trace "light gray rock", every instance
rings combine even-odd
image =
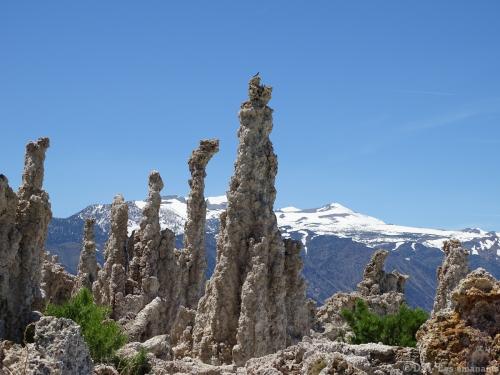
[[[291,319],[294,337],[289,337],[287,306],[302,306],[306,304],[305,296],[294,292],[287,297],[287,287],[284,273],[286,260],[285,248],[277,224],[273,209],[276,192],[274,185],[277,171],[277,161],[269,136],[272,129],[272,109],[266,106],[271,97],[272,88],[260,85],[260,77],[251,78],[249,86],[249,100],[243,103],[239,112],[240,124],[238,135],[240,141],[234,174],[230,183],[227,211],[221,215],[220,231],[217,244],[217,262],[213,276],[207,283],[205,293],[199,302],[193,330],[193,355],[205,362],[214,364],[235,362],[240,365],[250,358],[267,354],[285,347],[288,340],[294,340],[307,332],[306,327],[300,327]],[[287,298],[298,299],[287,303]],[[297,257],[291,254],[291,262]]]
[[[445,255],[442,266],[439,267],[437,273],[438,283],[432,314],[433,316],[440,311],[446,309],[450,310],[453,309],[453,302],[451,298],[452,291],[456,288],[461,280],[469,273],[468,258],[468,250],[462,247],[461,243],[457,240],[445,241],[442,248]]]
[[[39,375],[51,374],[55,375],[76,374],[87,375],[93,373],[93,365],[88,348],[81,335],[80,327],[71,320],[62,318],[48,317],[42,317],[34,326],[33,342],[27,344],[24,348],[19,345],[5,341],[1,343],[2,359],[2,367],[7,369],[6,373],[16,374]]]
[[[98,273],[98,278],[93,284],[93,292],[95,301],[100,304],[110,306],[112,310],[111,316],[114,318],[119,318],[116,313],[119,309],[125,295],[127,259],[126,251],[128,238],[127,234],[128,216],[128,207],[124,200],[123,196],[117,195],[114,199],[111,211],[111,226],[110,235],[105,247],[104,255],[105,259],[103,267]]]
[[[44,173],[44,163],[46,150],[49,146],[49,138],[41,138],[34,142],[27,143],[22,183],[16,196],[13,192],[5,176],[0,175],[0,269],[2,277],[0,277],[0,338],[7,338],[20,343],[25,326],[30,322],[32,308],[39,308],[42,303],[42,295],[40,287],[42,273],[43,251],[48,225],[51,218],[51,212],[48,194],[42,188]]]
[[[136,341],[130,342],[125,345],[116,352],[118,356],[126,358],[130,358],[138,354],[139,350],[143,349],[152,354],[157,358],[164,360],[171,360],[170,349],[170,341],[168,335],[159,335],[151,338],[141,343]]]
[[[206,166],[215,153],[219,152],[219,141],[215,139],[210,140],[201,140],[198,148],[193,151],[188,163],[191,176],[189,181],[190,191],[187,203],[187,219],[184,232],[184,248],[181,254],[183,263],[186,270],[181,272],[186,279],[181,290],[181,299],[180,303],[187,308],[196,308],[200,297],[204,294],[205,284],[206,262],[205,245],[206,202],[204,194],[206,171]]]
[[[96,257],[96,247],[94,231],[95,220],[91,218],[85,220],[84,229],[82,250],[80,256],[78,267],[78,271],[73,292],[74,295],[82,288],[87,288],[91,290],[93,283],[97,280],[99,268]]]
[[[358,284],[357,288],[360,293],[365,296],[377,295],[381,295],[389,292],[404,293],[404,285],[409,276],[401,274],[395,270],[387,274],[384,270],[385,261],[389,253],[384,250],[377,250],[372,256],[371,260],[364,269],[363,280]]]
[[[299,343],[273,354],[258,358],[250,359],[245,366],[247,375],[276,374],[353,374],[359,375],[364,374],[390,375],[419,374],[419,358],[417,349],[394,347],[377,344],[352,345],[339,342],[335,342],[325,339],[305,339]],[[416,371],[406,371],[409,369],[416,369]]]
[[[42,268],[42,276],[41,285],[44,307],[47,303],[60,304],[68,300],[71,296],[75,283],[75,277],[67,272],[63,266],[59,264],[57,256],[53,256],[44,251],[43,253],[44,257]]]

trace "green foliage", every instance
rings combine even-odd
[[[113,362],[115,367],[120,374],[121,375],[143,375],[147,374],[151,371],[151,367],[148,361],[147,354],[146,350],[142,347],[137,354],[133,357],[129,358],[115,357]]]
[[[416,342],[415,335],[420,326],[427,320],[428,314],[420,308],[412,309],[403,304],[398,312],[399,313],[380,316],[371,312],[368,307],[365,301],[358,299],[353,310],[343,309],[341,313],[344,318],[348,322],[354,333],[352,343],[357,344],[373,342],[377,343],[381,342],[386,345],[416,347]]]
[[[103,306],[99,306],[94,303],[92,293],[87,288],[82,288],[77,294],[64,304],[60,305],[48,304],[45,314],[57,317],[71,319],[80,325],[83,336],[89,348],[93,360],[97,362],[105,362],[112,359],[116,350],[125,344],[126,338],[118,324],[114,321],[109,319],[110,309]]]

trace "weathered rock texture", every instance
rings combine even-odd
[[[500,282],[483,269],[476,269],[461,280],[451,295],[451,308],[445,308],[435,313],[420,329],[417,333],[418,346],[420,350],[420,356],[425,374],[466,373],[480,373],[497,374],[500,370]]]
[[[444,309],[453,309],[453,301],[451,297],[453,291],[458,285],[461,280],[469,273],[468,260],[468,250],[462,247],[461,243],[455,239],[450,241],[446,241],[443,245],[443,250],[445,257],[442,266],[439,267],[437,273],[438,283],[432,314],[433,315]]]
[[[365,268],[364,272],[363,279],[358,285],[358,290],[351,293],[337,293],[328,299],[323,306],[318,309],[316,330],[332,340],[344,339],[348,339],[352,333],[350,327],[341,315],[343,309],[353,310],[358,299],[364,300],[372,311],[380,315],[384,315],[397,313],[401,305],[405,302],[404,295],[404,284],[408,277],[396,271],[387,274],[383,269],[385,260],[388,254],[387,251],[379,250],[374,253],[370,261]]]
[[[83,243],[78,266],[78,271],[73,292],[74,295],[82,288],[87,288],[92,290],[92,285],[97,279],[99,268],[96,256],[96,246],[94,232],[95,219],[86,219],[84,226]]]
[[[115,310],[117,305],[122,299],[125,294],[126,274],[126,251],[127,243],[128,207],[124,200],[123,196],[117,195],[114,199],[111,211],[111,226],[110,235],[105,247],[104,255],[105,257],[105,262],[102,269],[98,273],[98,279],[93,285],[93,289],[94,297],[97,303],[107,305],[112,308],[112,316],[115,317]]]
[[[122,310],[119,315],[122,319],[125,329],[131,340],[144,341],[151,337],[168,332],[175,318],[176,311],[178,307],[179,283],[179,268],[174,241],[175,237],[173,232],[168,229],[161,230],[159,219],[159,213],[161,202],[161,197],[160,193],[164,185],[160,174],[156,171],[152,171],[149,176],[149,190],[147,202],[143,210],[143,217],[140,224],[140,228],[128,239],[133,243],[128,247],[132,252],[131,260],[128,268],[127,295],[124,300]]]
[[[88,348],[81,334],[79,326],[71,320],[62,318],[44,317],[34,324],[33,339],[29,338],[25,347],[8,341],[0,342],[0,374],[15,374],[38,375],[45,374],[72,374],[89,375],[93,373],[93,365]]]
[[[71,296],[75,283],[75,277],[67,272],[61,264],[59,264],[57,256],[44,252],[44,258],[42,268],[42,277],[41,286],[43,297],[43,305],[44,307],[47,303],[60,304],[68,300]]]
[[[0,174],[0,338],[7,338],[19,342],[22,338],[22,332],[31,319],[33,307],[41,305],[42,296],[40,288],[42,263],[43,256],[42,252],[46,237],[48,224],[51,218],[51,212],[48,194],[42,188],[44,169],[45,152],[49,146],[49,138],[41,138],[37,141],[28,143],[26,148],[25,163],[21,186],[16,196],[8,185],[8,179]]]
[[[131,263],[132,277],[137,283],[148,302],[152,301],[157,296],[160,285],[158,276],[160,264],[160,245],[162,238],[160,233],[161,229],[159,219],[159,211],[161,203],[161,197],[160,192],[164,186],[161,176],[157,171],[152,171],[149,176],[149,192],[147,202],[143,210],[143,216],[140,224],[140,228],[136,235],[138,241],[134,243],[134,256]]]
[[[193,330],[193,354],[205,362],[218,363],[243,363],[250,358],[264,355],[285,347],[288,342],[308,333],[308,327],[296,326],[297,321],[293,317],[307,307],[304,295],[287,295],[286,277],[284,271],[288,261],[292,262],[297,257],[292,254],[290,260],[286,260],[285,247],[278,228],[273,208],[276,192],[274,185],[278,162],[269,137],[272,127],[272,109],[266,106],[271,97],[271,87],[261,86],[258,75],[249,82],[249,100],[243,103],[239,115],[241,124],[238,133],[240,142],[235,169],[228,193],[228,209],[222,216],[217,246],[217,262],[213,276],[207,283],[205,294],[200,300]],[[287,315],[287,311],[292,315],[292,320]],[[288,264],[289,269],[295,267]],[[293,331],[293,337],[288,333]]]
[[[199,300],[204,291],[205,283],[206,263],[205,246],[206,203],[204,194],[206,171],[206,166],[215,153],[219,151],[219,140],[202,140],[198,148],[193,151],[188,162],[191,178],[189,181],[190,191],[187,203],[187,219],[184,232],[184,248],[182,254],[182,263],[186,269],[182,274],[187,279],[182,282],[185,287],[181,291],[181,299],[180,303],[187,308],[196,308]]]
[[[396,271],[392,271],[391,273],[386,273],[383,268],[386,259],[388,255],[388,251],[376,251],[373,255],[370,261],[365,268],[362,281],[357,286],[359,292],[364,296],[377,296],[386,293],[396,292],[397,293],[404,293],[404,285],[408,277],[409,276],[403,275]]]
[[[381,374],[393,375],[418,374],[419,362],[418,350],[411,348],[394,347],[378,344],[370,344],[354,345],[322,339],[312,339],[306,338],[300,343],[273,354],[264,357],[249,360],[245,366],[245,373],[249,375],[266,374],[349,374],[363,375],[372,374],[383,375]]]

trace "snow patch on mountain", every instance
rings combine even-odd
[[[475,254],[479,252],[491,252],[493,256],[500,256],[500,233],[487,232],[478,228],[467,228],[463,230],[448,230],[412,227],[388,224],[376,218],[356,212],[338,203],[332,203],[321,207],[310,209],[302,209],[295,207],[285,207],[275,211],[279,227],[285,237],[290,237],[293,232],[299,234],[306,251],[308,239],[320,235],[334,235],[338,237],[349,238],[373,248],[386,245],[396,251],[405,243],[409,243],[412,249],[416,251],[416,244],[440,249],[444,241],[453,238],[470,244],[471,252]],[[160,213],[160,223],[163,228],[169,228],[177,234],[182,234],[187,217],[187,201],[185,197],[175,196],[166,196],[162,198]],[[207,225],[209,231],[216,231],[219,215],[227,208],[227,201],[226,196],[207,197]],[[110,205],[97,204],[88,207],[79,214],[82,218],[95,217],[97,223],[106,233],[109,229]],[[129,201],[129,233],[139,228],[142,212],[146,201]]]

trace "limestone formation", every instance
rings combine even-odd
[[[301,340],[302,336],[309,333],[311,327],[314,321],[315,310],[314,301],[309,300],[302,304],[298,304],[299,300],[303,302],[307,286],[302,274],[303,263],[300,254],[302,247],[302,242],[290,239],[284,239],[285,257],[284,273],[286,289],[286,304],[287,338],[286,345],[288,346],[296,343]]]
[[[359,292],[364,296],[381,295],[389,292],[404,293],[404,285],[408,277],[407,275],[403,275],[396,271],[392,271],[391,273],[387,273],[383,270],[386,259],[388,255],[388,251],[379,250],[374,253],[370,261],[365,268],[362,281],[357,286]]]
[[[42,297],[40,287],[42,270],[43,250],[49,222],[51,218],[51,212],[48,194],[42,188],[44,169],[45,152],[49,146],[49,138],[41,138],[34,142],[27,143],[24,169],[21,186],[16,196],[8,185],[6,176],[0,175],[0,268],[1,272],[0,283],[0,338],[6,338],[20,342],[24,328],[31,320],[33,307],[41,304]]]
[[[500,367],[500,282],[483,269],[476,269],[461,280],[451,294],[451,308],[444,308],[436,312],[420,329],[417,333],[418,346],[423,369],[425,374],[467,373],[477,373],[498,374]]]
[[[134,244],[134,257],[131,263],[132,277],[138,284],[141,289],[142,294],[144,294],[149,302],[153,300],[158,294],[159,286],[158,273],[159,261],[160,257],[159,250],[161,239],[159,216],[159,211],[161,203],[161,197],[160,192],[163,188],[164,184],[158,171],[152,171],[149,176],[149,190],[147,202],[143,210],[143,216],[140,224],[140,228],[136,235],[139,241]]]
[[[126,276],[126,261],[127,257],[126,252],[127,243],[128,207],[124,200],[123,196],[117,195],[114,199],[111,211],[111,224],[110,235],[105,247],[104,255],[106,260],[103,267],[98,273],[98,279],[93,285],[93,289],[94,297],[97,303],[107,305],[112,308],[112,316],[115,316],[115,308],[119,305],[125,294]]]
[[[7,341],[0,342],[0,374],[24,374],[28,375],[51,374],[74,374],[89,375],[93,373],[93,363],[91,359],[89,350],[81,334],[79,326],[71,320],[62,318],[48,317],[42,317],[34,326],[34,333],[32,338],[27,338],[26,347]]]
[[[212,140],[201,140],[198,148],[193,151],[188,163],[191,175],[191,179],[189,180],[190,192],[187,203],[187,219],[184,232],[184,247],[182,255],[186,270],[182,273],[186,279],[182,284],[186,286],[181,291],[181,304],[188,308],[196,308],[199,300],[204,291],[206,270],[205,241],[206,203],[204,194],[206,171],[206,166],[215,153],[219,151],[219,141],[214,139]]]
[[[75,283],[75,277],[67,272],[62,265],[58,263],[58,257],[54,255],[44,252],[44,258],[42,268],[42,274],[41,287],[43,294],[43,308],[47,303],[60,304],[68,300],[71,296]]]
[[[293,314],[293,307],[306,305],[305,295],[298,296],[294,293],[288,297],[284,273],[286,261],[285,249],[273,210],[276,191],[274,185],[278,162],[269,137],[272,127],[272,109],[266,106],[271,97],[271,88],[260,85],[260,77],[256,76],[251,79],[249,86],[249,100],[243,103],[239,115],[241,124],[238,133],[240,141],[234,174],[229,185],[227,211],[221,215],[220,231],[217,244],[217,262],[213,276],[207,283],[205,294],[200,300],[193,330],[193,354],[205,362],[243,364],[248,358],[261,356],[285,347],[287,343],[307,333],[306,326],[299,329],[304,332],[294,331],[294,337],[289,337],[287,329],[289,325],[287,311]],[[291,318],[294,329],[298,327]]]
[[[348,340],[352,333],[350,327],[341,315],[343,309],[353,310],[358,299],[364,300],[372,311],[380,315],[384,315],[397,313],[400,307],[404,302],[404,284],[408,277],[396,271],[387,274],[383,269],[385,260],[388,254],[387,251],[379,250],[374,253],[370,261],[365,268],[362,281],[358,285],[358,290],[354,292],[348,293],[341,292],[335,294],[324,302],[326,303],[318,309],[317,316],[317,323],[315,329],[325,336],[332,340]]]
[[[455,240],[445,241],[443,245],[443,251],[445,255],[443,265],[439,267],[437,273],[438,283],[432,314],[433,315],[444,309],[453,309],[453,302],[451,298],[452,291],[456,288],[461,280],[469,273],[468,260],[468,251],[464,249],[459,241]]]
[[[92,290],[92,285],[97,279],[99,268],[96,256],[96,248],[94,231],[95,219],[86,219],[84,227],[83,242],[82,250],[80,254],[80,258],[78,266],[78,271],[73,292],[75,294],[82,288],[87,288]]]
[[[180,278],[178,261],[175,252],[175,237],[173,232],[168,229],[161,230],[159,216],[161,197],[160,193],[163,187],[163,181],[158,171],[152,171],[149,176],[149,190],[147,202],[144,208],[139,230],[135,231],[129,240],[128,250],[132,252],[128,269],[128,277],[125,297],[122,304],[122,310],[117,316],[123,317],[122,322],[129,337],[133,340],[143,341],[151,337],[168,332],[175,318],[176,311],[178,307]]]

